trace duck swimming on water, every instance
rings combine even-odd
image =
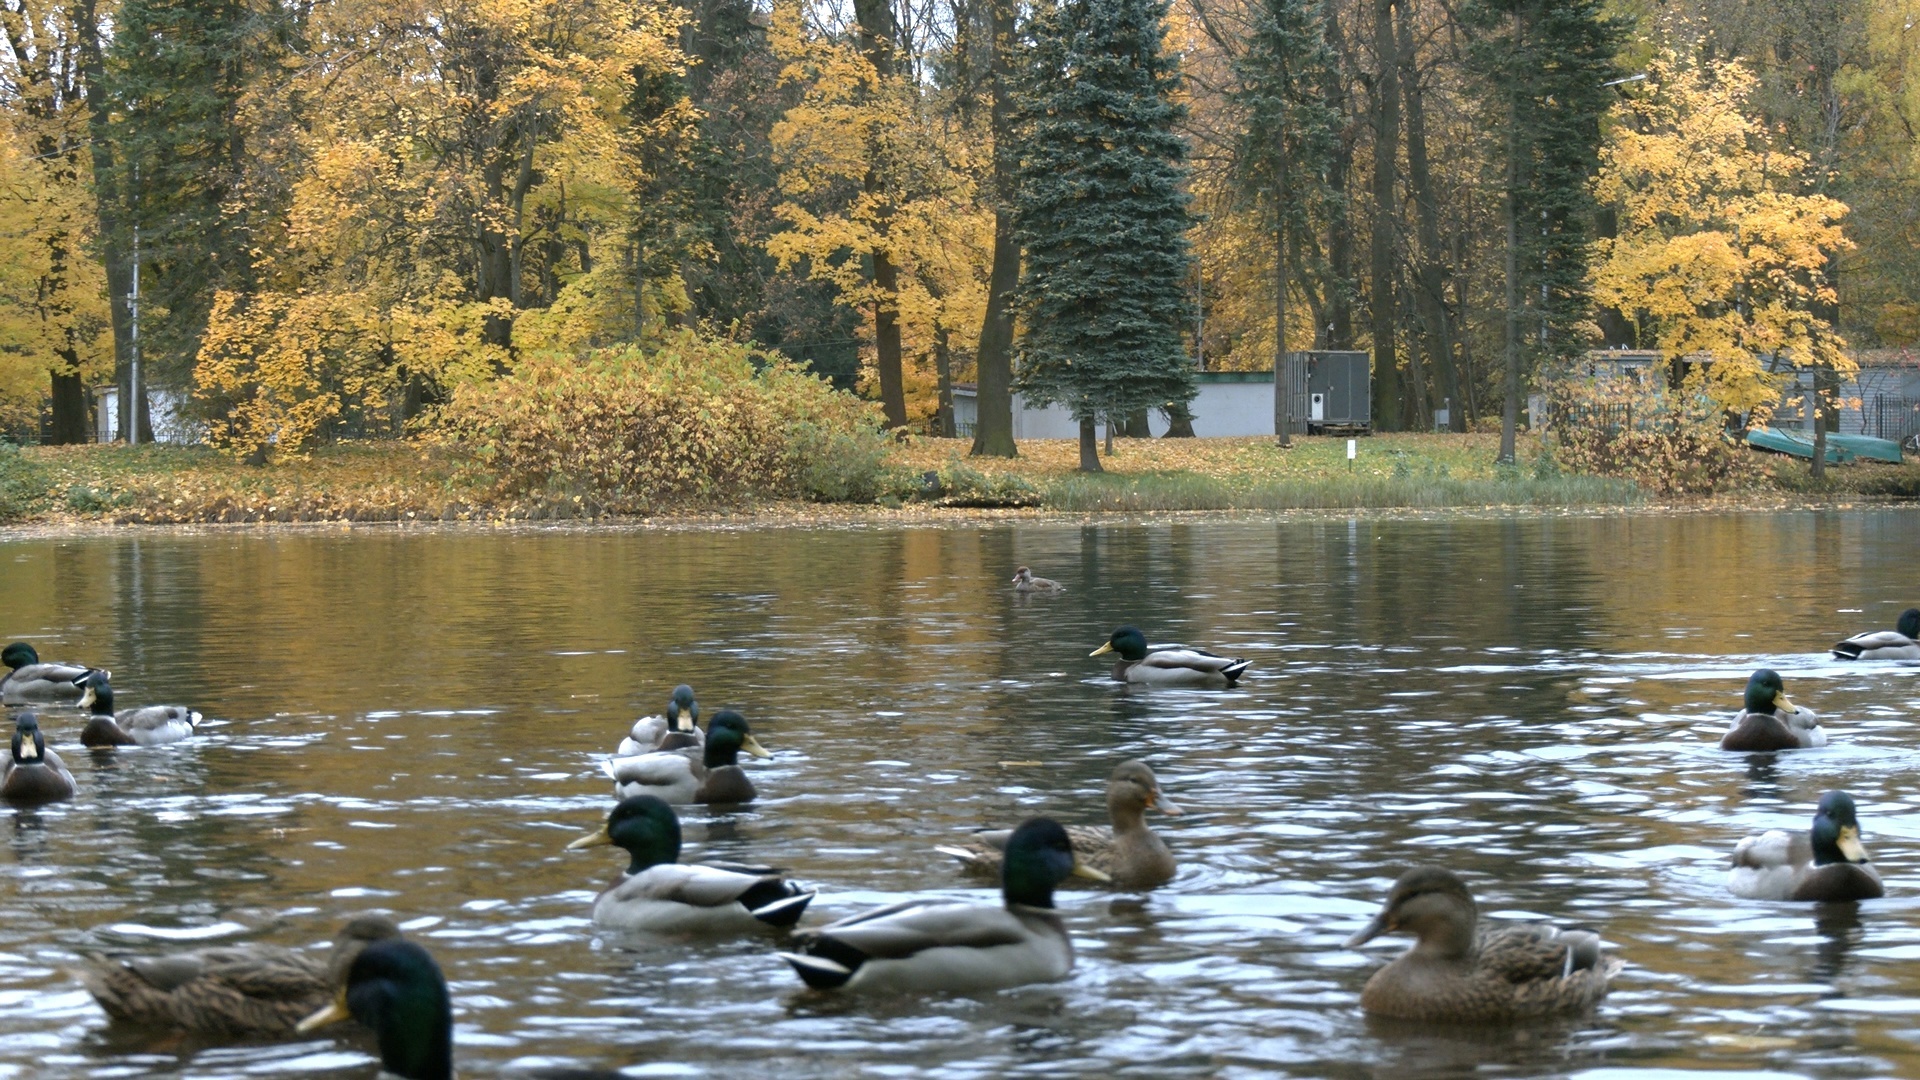
[[[1121,659],[1113,665],[1113,676],[1117,681],[1160,686],[1232,687],[1251,665],[1251,661],[1226,657],[1201,649],[1174,647],[1149,648],[1145,635],[1137,627],[1126,625],[1115,629],[1108,642],[1088,655],[1095,657],[1116,652]]]
[[[1819,747],[1827,745],[1827,736],[1813,712],[1795,706],[1786,696],[1783,681],[1776,671],[1761,669],[1753,673],[1747,685],[1743,710],[1736,715],[1719,745],[1722,750],[1742,752],[1762,752]]]

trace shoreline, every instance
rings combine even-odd
[[[1008,525],[1089,525],[1338,520],[1411,521],[1684,516],[1727,514],[1769,514],[1802,511],[1920,510],[1920,500],[1853,497],[1795,497],[1773,492],[1707,499],[1634,504],[1462,506],[1171,510],[1116,509],[1068,511],[1038,507],[994,508],[915,505],[892,508],[865,505],[776,502],[750,508],[669,512],[651,516],[615,516],[544,519],[471,517],[450,519],[424,517],[400,520],[266,520],[235,522],[133,522],[80,516],[43,519],[0,526],[0,541],[91,538],[134,535],[245,535],[470,533],[713,532],[797,529],[953,528]]]

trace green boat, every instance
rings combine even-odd
[[[1762,449],[1811,460],[1813,456],[1814,446],[1812,439],[1802,434],[1770,428],[1749,428],[1746,439],[1749,445]],[[1854,453],[1837,443],[1830,435],[1826,450],[1826,461],[1830,464],[1843,464],[1853,460]]]
[[[1857,457],[1899,464],[1903,462],[1901,446],[1897,441],[1859,435],[1828,434],[1829,447],[1839,446]]]

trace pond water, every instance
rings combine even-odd
[[[1829,662],[1824,646],[1920,602],[1915,560],[1920,511],[1897,509],[1731,515],[992,524],[982,527],[727,531],[383,531],[132,535],[0,542],[0,638],[113,669],[120,704],[188,702],[218,721],[188,744],[91,758],[77,747],[78,713],[42,711],[82,788],[72,803],[0,814],[0,1075],[368,1076],[373,1064],[351,1035],[234,1047],[184,1042],[111,1026],[67,971],[83,950],[166,950],[204,941],[324,942],[346,912],[391,909],[444,965],[455,996],[461,1072],[484,1077],[568,1064],[656,1076],[1308,1076],[1583,1075],[1694,1068],[1831,1077],[1920,1074],[1920,666]],[[824,999],[806,994],[766,940],[646,940],[596,932],[588,906],[621,865],[607,850],[564,852],[612,803],[597,761],[681,680],[697,687],[705,714],[736,705],[775,757],[748,765],[763,798],[736,813],[686,809],[687,855],[776,863],[820,890],[809,924],[917,893],[995,899],[932,851],[932,844],[1038,812],[1099,822],[1104,777],[1123,757],[1147,758],[1187,815],[1153,820],[1182,862],[1177,880],[1152,894],[1061,893],[1080,962],[1067,982],[978,997]],[[1471,1037],[1369,1024],[1356,1006],[1366,976],[1407,943],[1345,950],[1400,869],[1442,862],[1467,877],[1488,917],[1541,916],[1598,926],[1629,966],[1597,1014],[1574,1022]],[[1725,856],[1744,834],[1804,827],[1827,788],[1852,791],[1890,898],[1834,908],[1741,901],[1724,891]],[[1255,660],[1235,691],[1126,691],[1086,654],[1119,622]],[[1766,762],[1713,747],[1755,666],[1780,668],[1796,702],[1825,716],[1834,744]],[[1006,583],[1018,563],[1068,585],[1065,596],[1021,598]]]

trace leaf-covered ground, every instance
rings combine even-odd
[[[1288,451],[1265,439],[1119,440],[1100,477],[1077,473],[1077,445],[1063,440],[1025,441],[1015,459],[969,458],[967,440],[907,439],[892,452],[898,488],[875,507],[781,502],[684,507],[672,517],[723,522],[822,522],[855,518],[914,519],[1000,508],[1023,512],[1401,509],[1634,506],[1650,502],[1642,490],[1623,481],[1562,474],[1534,439],[1522,438],[1516,466],[1496,466],[1497,435],[1393,434],[1360,439],[1350,466],[1344,438],[1301,439]],[[253,466],[205,448],[96,446],[31,448],[0,454],[0,519],[54,524],[94,522],[132,524],[573,520],[598,518],[593,506],[570,497],[538,502],[500,495],[500,484],[456,447],[409,442],[377,442],[326,447],[307,457]],[[1825,482],[1810,481],[1803,462],[1769,458],[1766,487],[1691,505],[1747,506],[1920,495],[1920,464],[1832,467]]]

